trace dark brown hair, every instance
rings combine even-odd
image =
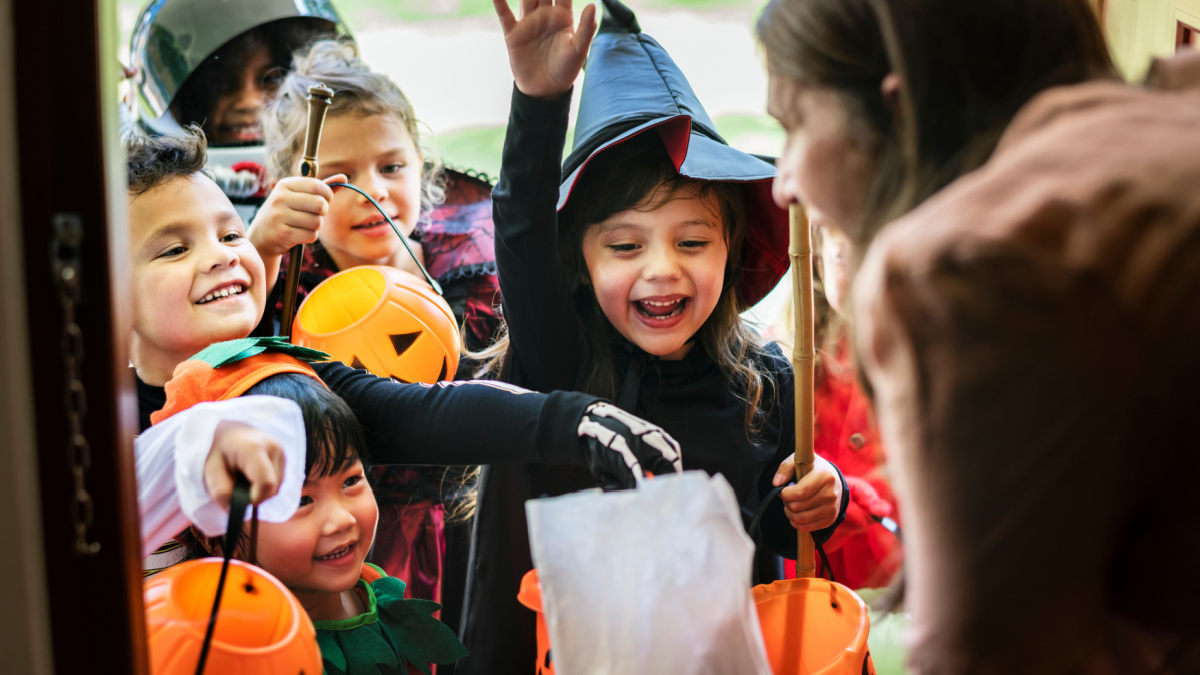
[[[881,225],[908,211],[958,177],[980,166],[992,153],[1002,133],[1020,107],[1045,88],[1117,76],[1092,8],[1083,0],[770,0],[758,21],[757,34],[766,51],[769,71],[810,86],[828,87],[843,95],[852,121],[874,147],[878,165],[867,199],[866,216],[852,237],[861,250]],[[884,76],[894,72],[900,76],[900,101],[894,113],[879,89]]]
[[[205,137],[198,127],[192,126],[185,130],[184,134],[177,136],[152,137],[139,132],[129,135],[125,141],[126,161],[128,180],[128,194],[133,197],[139,196],[176,177],[186,177],[203,171],[207,160]]]
[[[370,462],[366,452],[366,441],[359,421],[347,403],[314,378],[296,373],[284,373],[271,376],[247,389],[243,395],[263,395],[279,397],[296,402],[300,408],[306,431],[306,448],[305,475],[323,478],[342,471],[358,460],[366,465]]]
[[[654,210],[688,189],[702,199],[713,198],[719,209],[728,251],[723,288],[717,305],[696,334],[697,345],[717,363],[731,390],[746,403],[745,428],[750,439],[765,419],[774,384],[769,371],[759,366],[764,355],[758,335],[747,327],[739,315],[738,288],[740,284],[742,251],[747,224],[744,190],[737,184],[695,180],[679,174],[657,135],[645,132],[592,157],[572,190],[571,199],[559,215],[560,229],[559,250],[583,341],[574,389],[616,401],[624,375],[615,365],[616,347],[623,339],[603,313],[592,287],[581,247],[587,229],[626,209]],[[506,333],[486,350],[469,356],[487,359],[482,372],[498,372],[509,342]]]

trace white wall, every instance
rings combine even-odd
[[[1180,21],[1192,25],[1200,24],[1200,0],[1108,0],[1105,30],[1114,57],[1126,77],[1135,82],[1144,78],[1153,58],[1170,56],[1175,50],[1176,25]]]

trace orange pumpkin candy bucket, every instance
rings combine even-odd
[[[220,610],[207,659],[206,672],[228,675],[299,675],[318,675],[324,671],[313,623],[293,595],[269,573],[241,561],[231,560]],[[151,671],[153,675],[194,674],[198,662],[222,566],[221,558],[209,558],[176,565],[146,580],[144,590]]]
[[[431,383],[452,378],[458,366],[461,340],[454,316],[448,304],[421,279],[404,271],[384,266],[360,266],[343,271],[325,280],[310,293],[298,310],[292,327],[291,340],[295,344],[327,352],[335,359],[353,367],[366,369],[376,375],[410,383]]]
[[[211,673],[223,675],[318,675],[323,672],[323,661],[313,623],[294,595],[276,577],[253,565],[232,558],[242,534],[242,517],[249,504],[249,483],[239,475],[231,498],[229,519],[222,545],[223,556],[181,563],[145,580],[143,588],[152,675],[175,675]],[[252,526],[249,550],[253,560],[256,543]]]

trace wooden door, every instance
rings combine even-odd
[[[28,311],[27,335],[33,382],[31,391],[53,662],[55,673],[146,673],[136,501],[131,441],[136,431],[136,405],[126,353],[128,336],[127,234],[123,217],[125,184],[116,127],[116,44],[115,6],[110,2],[102,12],[98,0],[14,1],[12,15],[21,236],[23,240],[25,306]],[[79,288],[71,316],[63,302],[63,279]]]

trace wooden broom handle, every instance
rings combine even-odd
[[[789,255],[792,267],[795,310],[795,334],[793,350],[793,365],[795,381],[795,469],[797,482],[812,470],[814,463],[814,424],[815,420],[814,379],[815,350],[814,339],[813,274],[811,236],[807,216],[802,206],[794,204],[790,207],[790,234]],[[815,577],[814,542],[810,533],[798,532],[798,552],[796,562],[797,578]]]
[[[321,82],[308,89],[308,122],[305,147],[301,165],[301,175],[307,177],[317,177],[319,168],[317,155],[325,117],[332,100],[334,92]],[[289,253],[289,263],[282,292],[283,305],[281,319],[280,334],[290,339],[298,302],[298,285],[304,254],[304,244],[296,244]]]

